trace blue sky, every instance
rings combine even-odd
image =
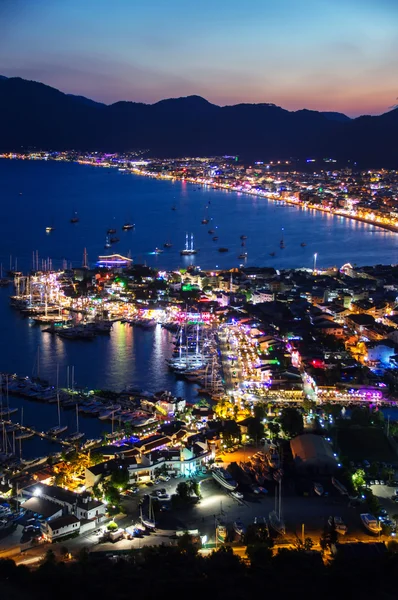
[[[153,103],[163,98],[197,94],[221,105],[242,102],[272,102],[292,110],[304,107],[321,110],[338,110],[351,115],[382,113],[398,101],[398,0],[249,0],[95,0],[1,0],[0,5],[0,74],[38,80],[69,93],[81,94],[108,103],[123,99]]]

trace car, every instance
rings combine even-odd
[[[146,482],[146,486],[151,487],[155,484],[151,481],[147,481],[149,482]]]
[[[161,479],[158,478],[154,480],[154,484],[157,485],[160,483],[161,483]]]
[[[386,509],[382,508],[381,507],[380,512],[379,510],[381,516],[386,517],[388,516],[388,513]]]
[[[259,486],[258,489],[259,489],[261,493],[266,494],[268,494],[268,490],[265,488],[261,486]]]

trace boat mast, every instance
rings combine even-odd
[[[191,234],[191,251],[195,250],[194,249],[194,237],[192,232]]]
[[[185,248],[188,252],[189,248],[189,240],[188,231],[186,234],[186,239]]]
[[[59,379],[59,366],[57,363],[57,374],[56,387],[57,401],[58,419],[58,423],[59,429],[61,425],[60,418],[60,408],[59,389],[58,385]]]

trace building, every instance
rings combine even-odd
[[[66,515],[45,523],[41,526],[43,535],[47,538],[48,541],[52,542],[57,539],[65,537],[74,534],[80,534],[80,521],[76,516],[72,515]]]
[[[292,453],[296,469],[301,472],[309,474],[331,474],[335,472],[337,468],[337,463],[330,445],[322,436],[313,434],[303,434],[291,439],[290,444]]]

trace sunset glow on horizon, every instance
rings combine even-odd
[[[180,0],[155,0],[145,3],[134,0],[84,0],[66,0],[59,2],[40,0],[30,3],[19,0],[4,0],[0,7],[2,34],[0,38],[0,75],[36,80],[57,88],[64,92],[82,95],[108,104],[122,100],[151,103],[167,98],[197,94],[216,104],[222,105],[246,102],[270,102],[290,110],[307,109],[344,112],[350,116],[383,113],[396,104],[398,92],[395,83],[398,64],[398,3],[394,0],[283,0],[217,1],[203,0],[199,3]]]

